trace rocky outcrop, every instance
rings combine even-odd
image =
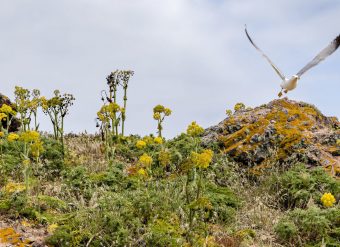
[[[18,130],[20,126],[20,122],[15,118],[13,118],[11,122],[11,124],[9,128],[9,132],[13,132],[18,131]],[[0,107],[4,104],[6,104],[12,106],[14,108],[12,103],[8,97],[0,93]],[[5,129],[7,126],[5,125],[7,125],[6,121],[2,121],[2,125]]]
[[[252,109],[243,109],[236,112],[217,125],[206,129],[203,138],[203,144],[208,145],[214,143],[219,145],[223,151],[236,161],[247,167],[254,173],[259,173],[276,163],[284,164],[288,164],[293,160],[301,161],[310,166],[323,166],[332,174],[336,176],[340,176],[340,148],[339,144],[340,134],[340,124],[336,117],[326,117],[317,109],[312,105],[306,103],[289,100],[285,98],[273,101],[265,105]]]

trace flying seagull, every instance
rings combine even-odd
[[[251,43],[262,55],[270,64],[272,67],[280,77],[282,81],[280,85],[281,86],[281,90],[278,95],[280,97],[282,96],[282,92],[287,93],[292,90],[296,88],[297,84],[298,81],[303,74],[310,69],[318,64],[334,52],[340,45],[340,35],[339,35],[327,46],[322,50],[319,53],[316,57],[300,70],[297,74],[293,75],[290,79],[285,77],[283,73],[274,64],[269,58],[253,41],[249,35],[247,31],[247,27],[245,25],[245,32],[248,38]]]

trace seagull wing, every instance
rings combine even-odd
[[[247,37],[251,43],[262,55],[270,64],[272,67],[281,78],[283,80],[285,80],[285,76],[283,74],[274,64],[264,52],[255,44],[249,35],[247,31],[247,29],[245,26],[245,32],[247,36]]]
[[[317,65],[318,64],[330,55],[335,51],[337,50],[337,49],[340,45],[340,35],[339,35],[326,47],[311,61],[296,74],[299,77],[311,68]]]

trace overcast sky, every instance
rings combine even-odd
[[[340,33],[340,0],[301,0],[295,1],[279,0],[275,1],[259,0],[63,0],[0,0],[0,92],[12,98],[15,84],[29,89],[38,88],[49,98],[54,89],[74,94],[76,100],[66,121],[66,132],[96,131],[94,118],[101,105],[100,92],[106,88],[106,76],[112,71],[118,69],[128,69],[136,71],[130,82],[127,112],[127,132],[143,135],[156,132],[156,123],[152,116],[152,108],[159,103],[172,109],[173,113],[164,123],[164,135],[172,137],[184,131],[189,123],[195,120],[205,128],[224,120],[226,108],[231,109],[238,101],[254,107],[278,98],[280,79],[266,62],[250,44],[244,33],[244,23],[255,41],[271,58],[287,77],[294,74],[308,62]],[[314,104],[326,115],[340,117],[340,50],[303,76],[296,90],[289,93],[288,98]],[[42,130],[52,130],[49,120],[40,114]]]

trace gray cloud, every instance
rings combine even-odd
[[[41,0],[2,1],[0,12],[0,28],[2,35],[0,42],[0,74],[1,92],[12,96],[15,84],[30,88],[40,88],[43,94],[50,96],[55,88],[74,94],[77,99],[66,121],[66,131],[95,131],[94,119],[100,104],[100,91],[106,87],[105,78],[113,69],[135,69],[135,75],[131,80],[129,92],[127,128],[129,133],[147,134],[155,131],[156,125],[152,117],[152,106],[161,103],[173,109],[173,115],[165,122],[165,134],[170,137],[182,132],[193,119],[205,127],[224,119],[225,108],[232,108],[235,103],[243,102],[247,105],[256,106],[274,99],[279,91],[279,78],[246,40],[243,30],[245,22],[257,43],[287,75],[294,74],[339,33],[339,18],[340,4],[336,1],[269,1],[259,0],[229,1],[215,0],[128,0],[96,0],[51,1]],[[337,65],[340,58],[339,51],[303,77],[297,89],[289,94],[289,98],[313,103],[326,114],[340,116],[338,93],[340,89],[340,73]],[[48,130],[50,126],[47,117],[41,117],[42,127]]]

